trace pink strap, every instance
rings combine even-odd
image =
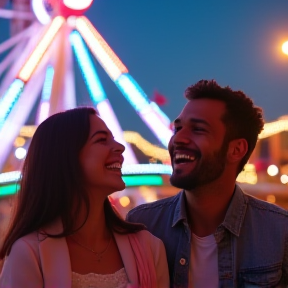
[[[152,251],[146,251],[147,253],[146,254],[142,247],[140,243],[135,234],[128,234],[129,239],[132,249],[134,253],[136,262],[138,275],[141,288],[157,288],[157,281],[156,272]]]

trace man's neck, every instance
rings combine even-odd
[[[216,230],[219,225],[223,222],[231,199],[232,198],[235,186],[235,182],[230,184],[226,183],[225,185],[208,185],[200,187],[191,191],[185,190],[187,215],[188,219],[188,222],[193,233],[200,237],[204,237],[213,234]]]

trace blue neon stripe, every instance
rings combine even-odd
[[[14,106],[18,100],[23,90],[24,86],[25,85],[23,81],[19,79],[15,79],[11,85],[6,93],[0,101],[0,130],[1,130],[6,120]]]
[[[70,35],[70,41],[72,45],[73,49],[84,79],[87,85],[91,98],[95,105],[104,100],[107,99],[106,95],[102,86],[94,65],[82,38],[77,31],[73,31]]]

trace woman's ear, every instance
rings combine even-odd
[[[240,138],[242,139],[235,139],[230,141],[227,156],[227,160],[231,163],[240,162],[242,159],[246,154],[248,150],[248,144],[246,139]]]

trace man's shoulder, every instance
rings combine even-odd
[[[138,214],[149,213],[153,213],[154,209],[155,211],[159,211],[159,208],[163,208],[168,207],[166,208],[171,208],[171,206],[176,206],[179,200],[181,193],[182,192],[180,192],[176,194],[176,195],[158,200],[154,202],[143,204],[140,205],[134,208],[128,212],[128,218],[131,217],[132,217]]]
[[[269,215],[274,215],[275,217],[279,217],[286,218],[288,222],[288,211],[281,207],[272,203],[267,202],[250,195],[244,193],[244,196],[247,202],[249,208],[253,210],[254,211],[262,211]]]

